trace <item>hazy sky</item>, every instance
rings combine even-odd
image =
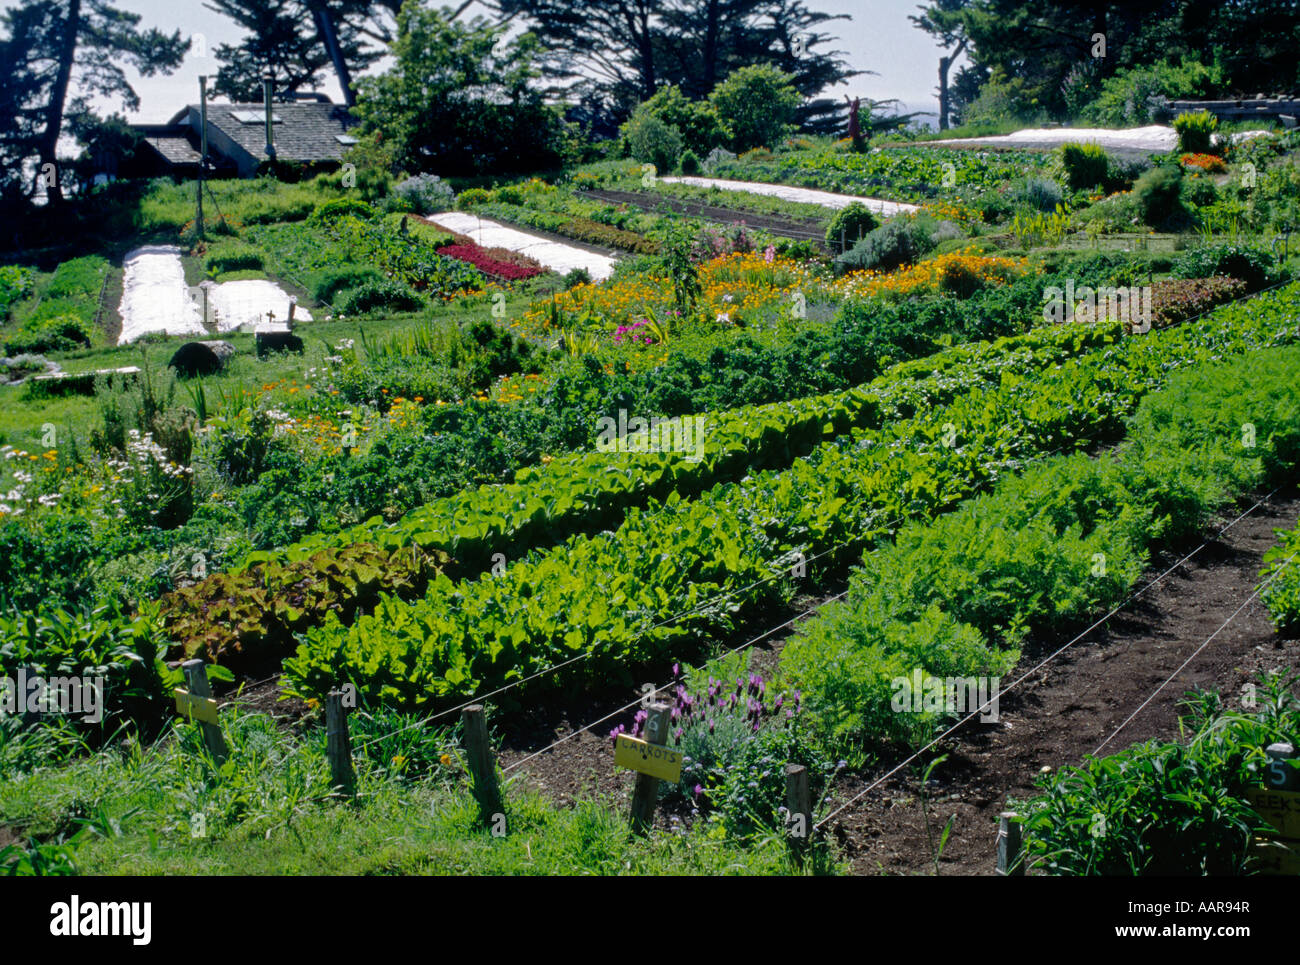
[[[881,99],[898,98],[910,110],[934,111],[938,48],[906,18],[917,9],[919,0],[808,0],[809,8],[835,14],[848,14],[852,19],[828,23],[824,31],[840,37],[835,49],[844,50],[853,69],[876,71],[877,76],[859,77],[830,92],[837,98],[845,94]],[[141,100],[141,109],[129,118],[136,121],[159,122],[167,120],[184,104],[197,101],[198,75],[215,73],[217,64],[210,52],[218,44],[238,41],[240,30],[231,21],[207,8],[200,0],[118,0],[118,7],[143,15],[142,24],[194,37],[196,42],[182,67],[170,76],[141,78],[131,72],[131,80]],[[338,100],[337,86],[331,73],[323,89]],[[0,0],[0,9],[14,5],[12,0]],[[202,44],[206,44],[207,56],[198,56]]]

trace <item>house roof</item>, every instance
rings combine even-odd
[[[193,146],[188,138],[180,134],[173,136],[146,137],[145,141],[152,147],[167,161],[172,164],[185,165],[197,165],[200,160],[200,154]]]
[[[344,106],[326,102],[277,103],[272,104],[275,149],[278,159],[289,161],[306,161],[340,160],[348,146],[338,140],[355,122]],[[263,103],[239,103],[231,104],[209,103],[207,107],[208,124],[222,131],[254,157],[263,157],[265,143],[265,109]],[[189,105],[172,119],[171,124],[180,123],[191,116],[198,117],[199,105]]]

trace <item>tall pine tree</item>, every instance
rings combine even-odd
[[[118,9],[107,0],[21,0],[1,15],[7,33],[0,59],[6,70],[6,89],[0,97],[0,150],[36,160],[36,179],[44,179],[50,204],[62,203],[64,175],[56,152],[68,115],[89,113],[88,98],[95,95],[119,99],[128,110],[138,110],[139,99],[121,67],[128,63],[145,76],[177,69],[190,45],[177,31],[169,35],[155,29],[141,30],[141,15]],[[32,194],[41,181],[31,180]],[[11,90],[9,77],[16,78]]]

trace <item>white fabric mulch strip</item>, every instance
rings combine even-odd
[[[854,202],[859,202],[887,218],[902,213],[910,213],[919,210],[917,205],[887,201],[868,197],[847,195],[806,188],[775,184],[688,176],[680,177],[661,177],[664,182],[685,184],[700,187],[716,187],[722,190],[740,191],[777,197],[789,201],[815,204],[835,209],[843,208]]]
[[[548,239],[465,212],[444,212],[428,216],[425,220],[443,229],[468,236],[484,248],[504,248],[530,257],[549,269],[562,274],[578,268],[586,269],[593,281],[602,281],[612,274],[617,259]]]
[[[172,246],[147,246],[130,251],[124,261],[123,295],[118,309],[123,323],[118,345],[129,344],[147,333],[160,332],[176,335],[205,334],[199,309],[192,299],[186,286],[179,248]]]
[[[210,287],[208,299],[208,318],[218,332],[231,332],[246,325],[265,330],[285,330],[289,313],[290,297],[279,285],[267,280],[241,280],[220,283]],[[294,321],[312,321],[312,315],[300,304],[294,311]],[[268,313],[274,313],[274,323],[269,320]]]
[[[1058,128],[1026,129],[1006,135],[927,142],[936,145],[998,145],[1007,147],[1052,145],[1070,142],[1095,143],[1104,148],[1143,150],[1155,152],[1168,152],[1176,149],[1178,139],[1173,127],[1152,125],[1144,127],[1124,129],[1078,128]],[[1268,135],[1267,131],[1248,131],[1232,134],[1232,141],[1237,142],[1253,137]]]
[[[279,285],[267,280],[246,280],[203,284],[208,291],[207,326],[203,323],[201,302],[185,281],[180,249],[174,246],[146,246],[128,253],[124,261],[123,295],[119,308],[123,323],[118,345],[129,344],[147,333],[164,332],[169,335],[202,335],[213,329],[219,332],[230,332],[245,326],[269,329],[285,329],[291,298]],[[299,305],[294,312],[295,321],[312,321],[311,313]],[[274,312],[275,324],[269,323],[268,312]]]

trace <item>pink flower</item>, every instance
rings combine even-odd
[[[775,252],[774,246],[769,244],[765,249],[764,254],[764,261],[768,264],[773,264]]]

